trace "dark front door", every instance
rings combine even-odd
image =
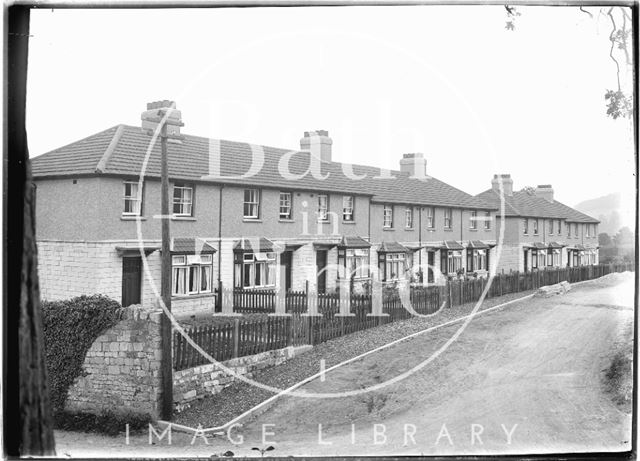
[[[292,275],[292,251],[285,251],[280,255],[281,261],[281,276],[283,277],[285,290],[287,291],[291,289]]]
[[[324,293],[326,290],[326,278],[327,255],[327,250],[317,250],[316,254],[317,276],[317,289],[318,293]]]
[[[524,250],[524,271],[527,272],[528,272],[529,268],[528,259],[528,250]]]
[[[427,253],[427,261],[428,267],[427,282],[429,283],[433,283],[434,281],[434,272],[433,272],[435,264],[435,252],[431,251],[430,251],[428,252]]]
[[[123,257],[122,298],[122,306],[126,307],[133,304],[140,304],[141,300],[141,288],[142,262],[141,257]]]

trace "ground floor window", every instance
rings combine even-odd
[[[271,287],[275,286],[276,262],[276,257],[274,252],[260,252],[256,253],[250,252],[237,252],[234,257],[235,258],[234,271],[234,286],[244,288],[254,288]]]
[[[487,261],[487,249],[468,249],[467,252],[467,271],[478,271],[487,270],[488,266]]]
[[[408,269],[407,257],[406,253],[383,253],[381,256],[381,269],[383,277],[382,281],[392,281],[399,280]]]
[[[537,267],[542,267],[543,269],[546,264],[547,250],[539,250],[538,253],[538,260]]]
[[[552,265],[555,267],[559,267],[561,264],[561,251],[558,249],[553,249],[552,252]]]
[[[581,252],[581,265],[592,265],[596,263],[596,255],[594,251],[590,250],[585,250],[587,251]]]
[[[441,271],[446,274],[452,274],[456,273],[462,269],[462,251],[456,250],[442,250],[441,263]]]
[[[202,254],[190,255],[185,254],[181,255],[172,255],[172,294],[180,296],[183,295],[193,295],[203,293],[211,293],[212,289],[213,258],[211,254]]]
[[[536,250],[531,250],[531,267],[532,269],[536,269],[538,266],[538,251]]]
[[[347,276],[355,278],[365,278],[369,277],[369,248],[364,249],[346,249],[346,264]]]

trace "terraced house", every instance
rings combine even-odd
[[[354,290],[364,289],[373,276],[389,283],[402,279],[421,284],[437,283],[443,277],[464,272],[483,277],[494,263],[496,206],[459,190],[427,174],[425,158],[420,154],[404,154],[398,171],[385,171],[374,167],[343,164],[332,160],[332,141],[326,131],[305,132],[298,151],[185,135],[182,143],[168,143],[172,206],[171,224],[173,273],[173,307],[176,312],[211,307],[217,287],[310,289],[322,292],[336,290],[339,280],[349,280]],[[140,127],[118,125],[33,159],[32,168],[37,190],[37,225],[42,297],[48,300],[101,292],[125,304],[152,303],[160,289],[160,143],[149,149],[151,139]]]
[[[504,237],[498,269],[503,270],[531,271],[564,266],[574,267],[578,266],[598,264],[598,220],[561,203],[554,198],[554,191],[551,185],[539,185],[535,188],[529,188],[518,191],[513,191],[513,180],[509,174],[493,175],[492,188],[476,196],[499,208],[501,204],[500,193],[500,181],[504,192],[504,219],[499,219],[496,227],[497,233],[504,226]]]

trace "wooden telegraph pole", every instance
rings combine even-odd
[[[165,100],[147,104],[147,110],[142,116],[143,123],[142,128],[152,136],[160,123],[161,157],[161,220],[162,224],[161,233],[162,242],[161,251],[161,297],[167,311],[171,312],[171,272],[170,223],[172,215],[169,209],[169,180],[168,163],[167,140],[171,139],[178,144],[184,137],[180,135],[179,127],[184,126],[181,120],[180,112],[175,110],[175,102]],[[173,411],[172,325],[169,318],[166,314],[162,316],[161,328],[162,350],[161,372],[162,376],[162,402],[161,415],[164,420],[171,420]],[[170,133],[168,127],[172,127]]]

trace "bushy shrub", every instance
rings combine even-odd
[[[81,375],[83,363],[87,352],[93,343],[103,332],[117,323],[121,307],[119,303],[114,300],[102,295],[85,296],[59,301],[43,301],[42,305],[46,363],[50,396],[53,406],[54,413],[60,413],[64,408],[68,391],[75,379]]]

